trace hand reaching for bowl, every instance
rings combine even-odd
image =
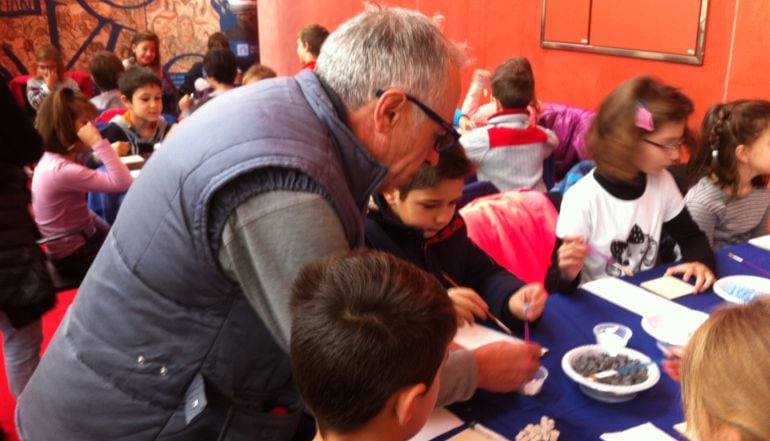
[[[516,390],[523,384],[532,379],[540,365],[541,346],[536,343],[512,342],[495,342],[477,348],[473,353],[477,368],[477,381],[478,387],[495,392],[508,392]]]
[[[681,364],[685,349],[685,347],[679,346],[672,346],[663,353],[667,357],[662,363],[664,371],[674,380],[681,383]]]

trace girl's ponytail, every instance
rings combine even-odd
[[[68,88],[61,88],[47,96],[39,108],[35,122],[35,126],[43,139],[45,150],[61,154],[69,153],[71,145],[79,140],[76,128],[78,117],[86,113],[90,119],[97,115],[96,107],[81,93]]]
[[[730,107],[728,104],[718,103],[709,108],[701,124],[700,139],[695,150],[695,153],[690,161],[688,169],[688,175],[689,187],[694,186],[702,177],[711,175],[716,173],[720,165],[725,163],[730,159],[721,153],[723,145],[728,142],[729,132],[728,122],[730,113]]]

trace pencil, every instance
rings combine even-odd
[[[514,335],[510,328],[507,326],[500,320],[487,308],[486,312],[489,318],[493,320],[496,324],[508,334],[512,336]],[[447,273],[442,271],[441,275],[449,284],[456,288],[461,286],[451,278]]]
[[[733,260],[734,260],[766,277],[770,278],[770,272],[763,269],[757,265],[729,251],[728,256]]]
[[[614,266],[619,269],[625,274],[630,277],[634,275],[633,271],[628,269],[612,257],[607,255],[600,251],[596,248],[588,244],[589,251],[599,256],[603,260],[609,264]]]

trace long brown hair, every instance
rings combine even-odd
[[[68,88],[62,88],[46,96],[38,111],[36,117],[35,126],[44,141],[44,150],[56,153],[63,154],[69,153],[70,147],[79,139],[77,134],[76,125],[77,120],[85,111],[90,119],[94,119],[98,112],[95,106],[80,92],[74,91]]]
[[[739,191],[738,162],[736,155],[736,148],[740,145],[749,145],[755,142],[770,125],[770,102],[763,100],[740,100],[729,103],[717,104],[712,106],[705,115],[701,126],[700,141],[689,167],[689,177],[691,186],[704,176],[710,176],[718,186],[729,190],[735,195]],[[751,182],[752,186],[759,188],[767,187],[768,175],[755,177]]]
[[[637,164],[640,143],[650,132],[636,125],[637,110],[642,107],[651,113],[654,128],[658,128],[666,123],[684,121],[694,110],[692,100],[676,88],[662,83],[654,78],[646,76],[638,76],[623,82],[604,99],[591,125],[587,138],[587,146],[589,154],[596,163],[598,171],[603,175],[613,180],[630,183],[635,180],[640,171]],[[684,138],[686,143],[691,143],[694,138],[686,127]]]
[[[682,365],[682,399],[689,430],[697,434],[698,438],[705,441],[709,434],[717,434],[726,429],[736,430],[744,441],[765,441],[770,439],[770,376],[767,371],[770,364],[770,296],[760,296],[749,304],[719,309],[695,332],[686,349]]]

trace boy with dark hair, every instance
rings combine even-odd
[[[237,64],[235,54],[229,49],[213,49],[207,53],[204,59],[204,67],[208,75],[209,82],[215,91],[225,88],[230,88],[234,87],[235,79],[237,75]]]
[[[330,33],[326,28],[318,24],[313,24],[307,26],[300,31],[297,42],[297,52],[301,65],[301,69],[310,68],[312,71],[315,67],[315,63],[320,51],[322,45]]]
[[[543,178],[543,162],[553,151],[558,142],[556,135],[550,130],[530,123],[530,113],[527,107],[536,104],[534,76],[529,61],[522,57],[515,57],[507,60],[496,69],[491,78],[491,89],[497,112],[489,118],[487,125],[462,136],[461,142],[470,158],[479,164],[478,176],[480,180],[490,181],[502,191],[525,188],[547,191]]]
[[[203,62],[200,61],[193,64],[187,74],[185,74],[183,85],[179,87],[180,96],[188,95],[196,91],[196,81],[202,78],[205,79],[207,75],[207,71],[204,66]],[[215,49],[231,49],[230,46],[228,37],[222,32],[215,32],[208,37],[207,44],[207,53]]]
[[[461,197],[464,181],[473,171],[473,166],[460,147],[442,153],[436,167],[423,166],[411,183],[375,197],[376,208],[368,212],[365,228],[367,246],[391,253],[416,265],[434,275],[444,287],[453,301],[459,321],[472,323],[475,317],[488,318],[493,314],[511,328],[522,328],[524,319],[534,320],[540,317],[548,295],[540,284],[527,284],[497,264],[470,240],[463,220],[456,211],[457,200]],[[509,390],[514,389],[533,376],[539,365],[540,346],[520,343],[508,349],[519,352],[519,365],[510,367]],[[499,391],[500,378],[486,378],[484,364],[474,360],[478,376],[467,381],[468,393],[472,394],[476,386]]]
[[[235,54],[229,49],[213,49],[206,54],[203,62],[205,70],[208,75],[207,79],[210,89],[199,98],[193,99],[191,95],[187,95],[180,100],[179,107],[181,111],[180,118],[187,117],[201,106],[212,99],[235,87],[235,81],[238,71]]]
[[[422,427],[435,406],[438,394],[440,373],[447,356],[448,346],[456,331],[453,306],[439,283],[431,276],[412,265],[388,254],[365,250],[319,260],[304,269],[294,285],[291,307],[292,317],[291,356],[294,379],[302,396],[316,418],[318,426],[317,439],[332,441],[337,439],[408,440]]]
[[[169,125],[162,116],[163,106],[162,101],[163,93],[161,80],[149,68],[135,67],[127,70],[118,81],[121,99],[127,110],[124,114],[113,117],[108,125],[101,129],[102,136],[110,142],[122,141],[127,142],[130,148],[126,153],[133,155],[139,154],[146,157],[154,151],[154,146],[162,141],[169,129]]]
[[[118,88],[118,79],[125,71],[123,64],[119,58],[114,53],[107,51],[102,51],[95,55],[91,60],[89,66],[93,80],[101,93],[90,100],[96,107],[99,113],[112,108],[123,108],[125,107],[120,98],[120,92]]]

